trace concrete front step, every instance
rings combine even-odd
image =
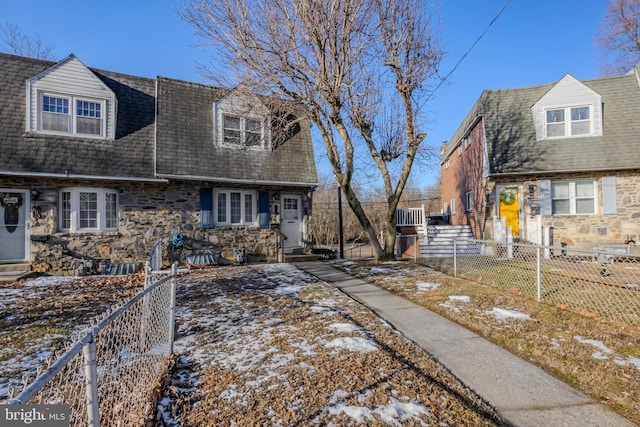
[[[31,268],[30,263],[9,263],[5,264],[0,264],[0,283],[14,282],[24,275],[30,272]]]
[[[284,262],[287,263],[308,262],[311,261],[318,261],[322,260],[321,255],[315,254],[285,254],[284,258]]]

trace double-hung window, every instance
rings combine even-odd
[[[473,192],[469,191],[465,193],[466,201],[466,210],[468,211],[472,211],[473,209]]]
[[[222,114],[223,130],[223,144],[236,147],[262,147],[265,145],[264,128],[263,121],[257,118],[251,118],[242,116]]]
[[[66,232],[105,231],[115,231],[118,227],[118,212],[117,191],[108,189],[80,188],[65,188],[60,193],[59,223],[61,231]]]
[[[102,136],[104,132],[103,107],[104,101],[89,100],[70,96],[43,94],[41,98],[40,121],[40,130],[58,133],[66,133],[91,136]]]
[[[255,192],[250,191],[230,190],[215,190],[214,193],[214,211],[215,225],[255,225],[257,210],[257,200]]]
[[[572,215],[591,214],[595,213],[595,182],[592,180],[582,180],[578,181],[560,181],[551,183],[552,215]]]
[[[551,109],[546,110],[546,134],[547,138],[571,137],[572,136],[590,135],[592,132],[591,110],[589,106],[579,106],[575,107],[570,107]]]

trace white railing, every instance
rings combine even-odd
[[[418,208],[398,208],[396,211],[396,226],[421,226],[425,224],[425,219],[424,206]]]

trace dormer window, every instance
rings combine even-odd
[[[27,112],[26,131],[50,135],[59,135],[98,139],[115,139],[115,135],[117,111],[117,99],[114,92],[95,74],[74,56],[70,56],[27,81]]]
[[[546,134],[547,138],[576,136],[583,135],[588,135],[592,133],[591,129],[590,110],[590,106],[582,106],[578,107],[569,107],[557,109],[550,109],[546,111]]]
[[[214,104],[214,117],[216,133],[215,139],[217,145],[229,148],[261,150],[271,148],[271,140],[269,111],[255,96],[234,93],[220,100]]]
[[[532,106],[532,110],[536,133],[536,137],[538,141],[566,138],[574,138],[598,136],[603,135],[603,103],[601,95],[586,85],[570,75],[567,75],[554,85]]]
[[[241,147],[261,147],[264,140],[264,133],[263,124],[260,120],[253,118],[238,116],[223,114],[223,141],[225,145]]]
[[[44,94],[42,96],[40,118],[40,130],[45,131],[71,133],[80,135],[103,136],[102,103],[98,102],[70,97],[56,96]],[[75,105],[75,109],[71,109],[69,105]]]

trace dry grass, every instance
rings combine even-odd
[[[428,412],[406,419],[396,418],[403,425],[501,425],[500,419],[491,407],[456,379],[442,366],[379,319],[367,308],[355,302],[327,284],[307,275],[300,291],[294,295],[276,291],[282,280],[259,268],[248,266],[191,273],[180,285],[178,296],[180,327],[180,335],[191,340],[172,374],[169,387],[164,390],[164,397],[173,403],[163,412],[172,414],[173,420],[158,420],[156,425],[241,426],[266,425],[384,425],[382,418],[354,420],[343,408],[380,410],[390,405],[420,405]],[[364,338],[375,344],[377,350],[364,352],[336,350],[325,343],[347,336]],[[351,323],[357,330],[347,333],[334,330],[330,325]],[[213,323],[206,320],[211,315],[218,316]]]
[[[594,317],[592,312],[586,311],[581,314],[567,310],[565,306],[540,303],[534,298],[525,294],[516,286],[501,288],[474,281],[454,278],[419,264],[408,262],[386,265],[385,268],[398,270],[398,274],[386,275],[370,275],[371,269],[376,265],[365,262],[335,264],[355,276],[406,298],[462,325],[561,379],[634,422],[640,424],[640,396],[639,367],[627,362],[631,358],[640,359],[640,331],[630,326]],[[525,320],[502,322],[487,313],[495,307],[519,311],[530,315],[533,321]],[[598,349],[592,345],[581,342],[574,337],[600,341],[613,352],[604,359],[596,357]],[[435,282],[443,285],[425,292],[418,292],[417,281]],[[448,298],[455,295],[470,296],[470,302],[454,304]]]

